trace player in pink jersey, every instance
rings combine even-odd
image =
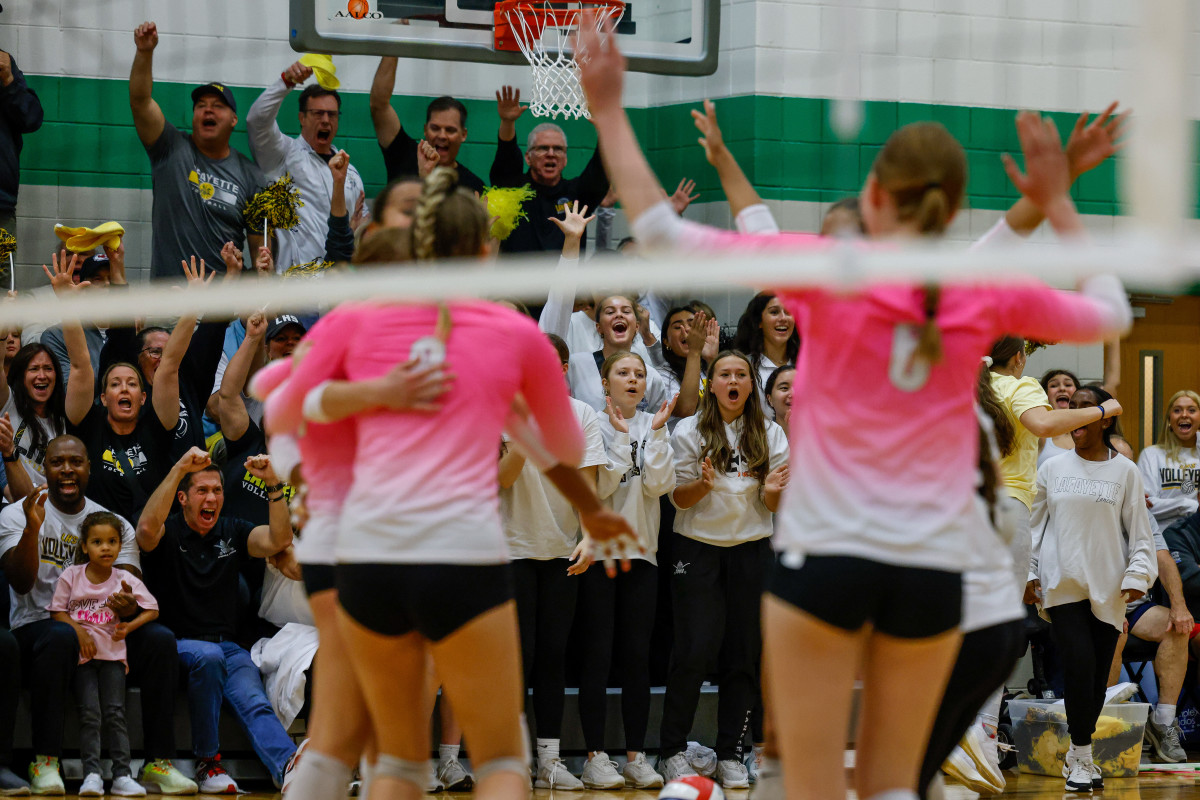
[[[1017,286],[878,286],[843,295],[812,289],[779,292],[806,341],[797,363],[796,382],[805,388],[804,403],[793,410],[791,477],[780,514],[776,547],[784,551],[764,604],[769,685],[789,796],[834,800],[846,797],[840,731],[848,729],[854,680],[860,668],[865,686],[855,778],[859,798],[914,799],[917,774],[934,715],[961,640],[961,573],[971,565],[970,532],[987,524],[974,502],[976,423],[971,401],[979,360],[996,337],[1010,330],[1046,340],[1095,340],[1128,328],[1131,315],[1119,282],[1097,277],[1083,287],[1089,296],[1068,295],[1031,282]],[[659,202],[661,188],[644,158],[620,102],[624,61],[609,30],[599,34],[584,22],[580,42],[591,58],[579,68],[606,167],[642,248],[701,250],[771,248],[781,250],[815,244],[810,236],[742,236],[676,220]],[[906,240],[943,233],[959,207],[967,178],[963,148],[940,125],[918,123],[897,131],[880,152],[861,194],[863,219],[870,237]],[[1067,190],[1071,179],[1056,129],[1035,114],[1017,118],[1028,174],[1005,162],[1014,183],[1062,235],[1083,230]]]
[[[429,654],[471,744],[480,797],[525,797],[529,790],[525,739],[519,717],[523,706],[516,621],[506,547],[497,511],[497,452],[503,427],[521,422],[510,411],[519,393],[545,444],[537,459],[551,474],[571,473],[582,452],[582,436],[569,404],[557,357],[533,321],[495,304],[471,301],[444,304],[366,305],[340,308],[322,319],[309,333],[314,345],[286,384],[268,398],[267,415],[273,430],[297,428],[306,409],[319,418],[331,413],[325,393],[309,394],[326,381],[362,381],[380,377],[402,359],[445,364],[454,381],[434,412],[370,411],[358,414],[353,484],[344,505],[336,571],[341,631],[367,702],[380,753],[372,791],[386,798],[419,797],[427,782],[429,700],[423,687]],[[418,260],[484,254],[487,216],[474,196],[457,190],[455,173],[439,169],[426,182],[411,235]],[[598,541],[633,535],[626,521],[602,507],[592,491],[576,494],[584,524]]]

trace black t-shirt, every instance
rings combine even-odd
[[[245,467],[245,460],[252,456],[266,453],[266,441],[260,427],[250,420],[248,428],[240,439],[232,440],[226,436],[225,440],[227,463],[223,469],[224,481],[224,500],[223,513],[227,513],[232,517],[248,520],[257,525],[269,524],[269,503],[263,481],[252,475]]]
[[[388,182],[403,177],[418,177],[417,151],[419,142],[412,137],[402,128],[387,147],[381,146]],[[459,161],[457,168],[460,185],[480,194],[484,193],[485,187],[484,181]]]
[[[90,478],[84,495],[136,525],[146,502],[171,469],[170,451],[174,437],[173,431],[163,427],[153,410],[141,416],[132,434],[118,435],[108,423],[106,408],[94,404],[80,425],[68,425],[68,432],[80,438],[85,444],[91,464]]]
[[[214,636],[233,638],[236,634],[238,615],[239,568],[249,560],[248,537],[255,526],[250,522],[221,514],[215,526],[207,535],[201,536],[187,525],[181,513],[174,513],[166,520],[163,536],[155,550],[142,554],[142,565],[147,586],[158,601],[160,610],[159,620],[179,638],[192,638]]]

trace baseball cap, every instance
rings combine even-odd
[[[219,83],[209,83],[198,87],[192,91],[191,96],[194,106],[202,96],[213,94],[220,96],[227,105],[236,113],[237,107],[232,93],[228,87]]]
[[[280,334],[286,326],[293,325],[300,327],[302,333],[306,332],[307,328],[296,315],[281,315],[274,318],[267,328],[266,337],[269,340],[274,338]]]
[[[102,253],[98,253],[90,256],[82,262],[79,271],[79,280],[84,281],[93,280],[101,270],[106,270],[110,269],[110,262],[108,256]]]

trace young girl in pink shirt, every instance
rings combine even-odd
[[[157,602],[138,578],[126,570],[114,570],[113,565],[121,549],[122,535],[129,532],[127,523],[109,511],[97,511],[88,515],[81,524],[79,537],[80,559],[86,561],[67,568],[60,576],[49,608],[54,619],[71,625],[79,638],[80,662],[75,675],[75,689],[80,721],[80,748],[85,777],[79,796],[100,796],[104,794],[100,772],[101,738],[101,719],[107,731],[113,778],[110,794],[120,796],[145,796],[145,789],[131,777],[130,747],[124,719],[125,675],[127,671],[125,638],[133,631],[158,617]],[[138,616],[127,622],[121,621],[109,606],[109,599],[116,593],[132,594],[140,609]]]

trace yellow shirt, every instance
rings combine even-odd
[[[992,372],[991,385],[994,393],[1003,405],[1015,429],[1014,449],[1000,461],[1000,467],[1007,493],[1031,509],[1036,492],[1036,476],[1039,439],[1020,423],[1020,417],[1028,410],[1039,407],[1052,409],[1046,393],[1036,379],[1029,377],[1017,378]]]

